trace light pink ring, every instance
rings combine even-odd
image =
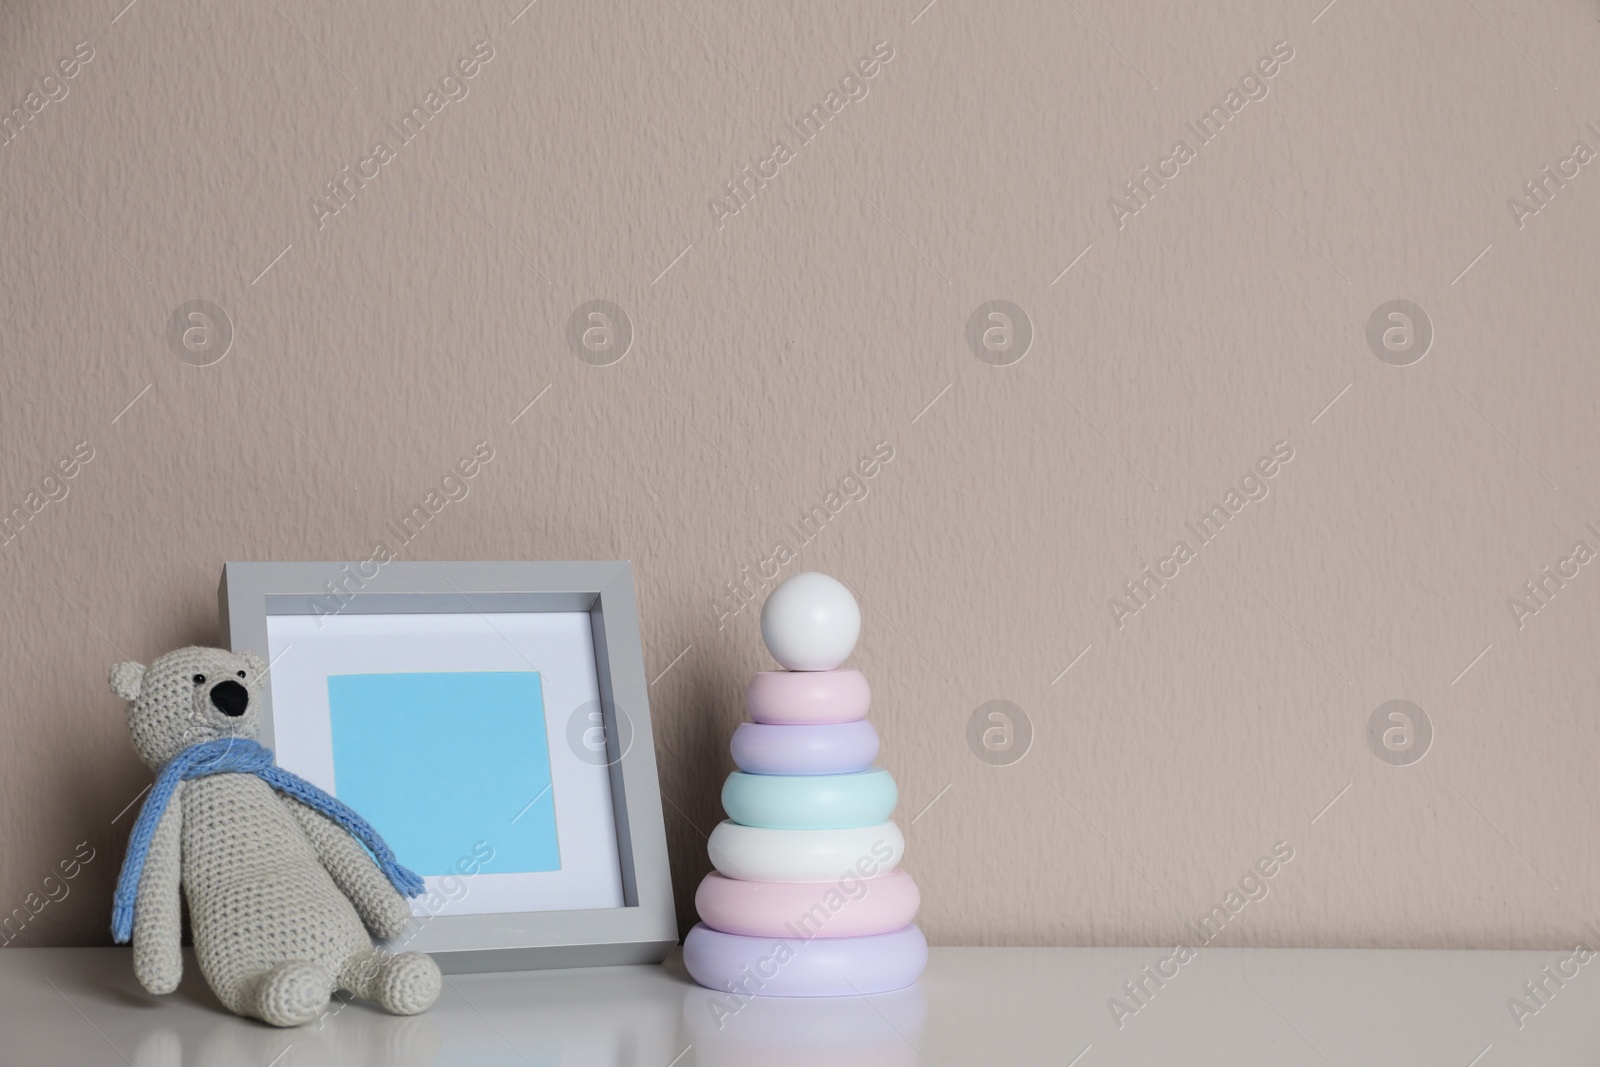
[[[920,903],[920,893],[910,874],[897,868],[870,878],[858,878],[849,873],[834,882],[763,882],[732,879],[715,872],[706,875],[695,896],[696,908],[703,923],[720,932],[745,936],[778,938],[851,937],[886,933],[903,928],[913,921]]]
[[[824,724],[858,721],[866,717],[871,697],[870,688],[863,674],[855,669],[839,669],[830,671],[761,671],[753,676],[746,692],[746,707],[753,721],[765,724],[788,725]]]

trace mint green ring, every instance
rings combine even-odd
[[[835,775],[786,776],[749,774],[737,770],[728,776],[720,796],[729,820],[744,826],[773,829],[843,829],[876,825],[889,819],[898,801],[898,791],[891,774],[882,768]]]

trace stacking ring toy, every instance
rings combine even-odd
[[[747,687],[746,706],[751,718],[757,723],[790,725],[851,722],[865,718],[870,704],[870,687],[861,672],[850,668],[828,671],[762,671],[755,674]]]
[[[799,776],[758,775],[736,771],[729,774],[721,793],[722,805],[729,819],[744,826],[780,829],[835,829],[876,825],[891,817],[898,799],[896,784],[887,769],[876,768],[848,774]]]
[[[897,867],[904,852],[904,837],[893,821],[887,821],[871,826],[842,829],[777,829],[743,826],[726,819],[713,829],[708,841],[708,853],[716,869],[728,877],[744,880],[803,882],[833,882],[852,872],[861,877],[868,877]]]
[[[730,752],[740,769],[750,774],[769,775],[820,775],[843,774],[870,769],[879,750],[879,737],[868,720],[854,722],[808,725],[775,725],[743,723],[737,727],[730,743]]]
[[[711,872],[701,883],[695,897],[695,907],[703,923],[716,931],[750,937],[803,938],[833,938],[883,934],[911,925],[920,903],[920,893],[909,872],[897,869],[867,879],[856,878],[853,872],[835,882],[768,882],[742,881]]]
[[[693,979],[710,989],[731,989],[768,996],[812,997],[851,996],[886,992],[912,985],[925,967],[928,954],[925,939],[915,926],[872,936],[783,940],[726,934],[699,923],[687,934],[682,960]]]

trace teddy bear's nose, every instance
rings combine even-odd
[[[226,680],[213,687],[209,695],[212,704],[226,716],[237,717],[243,714],[248,706],[249,698],[247,689],[236,681]]]

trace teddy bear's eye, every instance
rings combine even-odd
[[[206,676],[203,674],[197,674],[193,676],[193,684],[199,685],[204,684],[206,680]]]
[[[242,670],[237,672],[237,677],[242,678],[246,678],[246,672]]]

